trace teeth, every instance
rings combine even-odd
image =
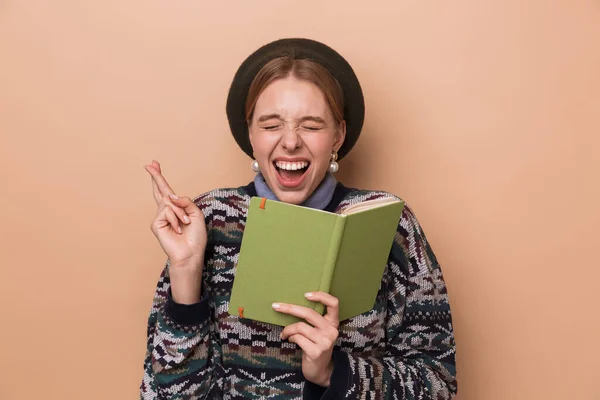
[[[292,162],[276,161],[276,166],[281,169],[290,170],[295,170],[302,169],[308,166],[308,162],[303,161],[301,162]]]

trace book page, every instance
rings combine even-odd
[[[371,209],[384,205],[400,201],[394,198],[388,197],[386,198],[380,198],[359,203],[350,206],[343,211],[340,215],[349,215],[358,212],[366,210]]]

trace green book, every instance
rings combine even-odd
[[[229,313],[244,318],[285,326],[300,320],[295,317],[272,310],[272,303],[279,302],[294,304],[312,308],[323,315],[327,308],[320,303],[307,300],[304,296],[305,292],[316,291],[327,292],[339,299],[341,321],[369,311],[374,305],[403,208],[404,202],[391,198],[381,198],[356,204],[345,209],[342,214],[338,214],[256,197],[252,197],[250,203],[229,306]]]

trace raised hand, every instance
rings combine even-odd
[[[158,207],[157,214],[151,225],[151,229],[170,261],[170,275],[173,299],[178,303],[189,304],[199,301],[203,259],[207,241],[207,235],[205,221],[203,213],[189,197],[178,197],[175,193],[162,174],[160,165],[156,160],[149,165],[143,166],[152,178],[153,195]]]

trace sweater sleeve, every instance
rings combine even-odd
[[[388,266],[389,277],[387,290],[386,345],[384,354],[380,357],[362,357],[340,349],[334,350],[333,362],[334,368],[329,389],[320,388],[308,382],[304,398],[339,399],[387,398],[402,399],[451,399],[457,391],[457,382],[455,376],[455,343],[448,297],[440,266],[412,210],[407,205],[403,213],[391,251]]]
[[[190,305],[175,304],[170,294],[169,261],[161,275],[155,292],[147,329],[147,348],[144,363],[144,374],[140,389],[140,398],[144,400],[168,399],[207,398],[217,398],[213,395],[219,391],[218,385],[214,377],[216,364],[220,363],[220,357],[211,339],[210,324],[209,295],[205,293],[202,300],[198,303]]]

